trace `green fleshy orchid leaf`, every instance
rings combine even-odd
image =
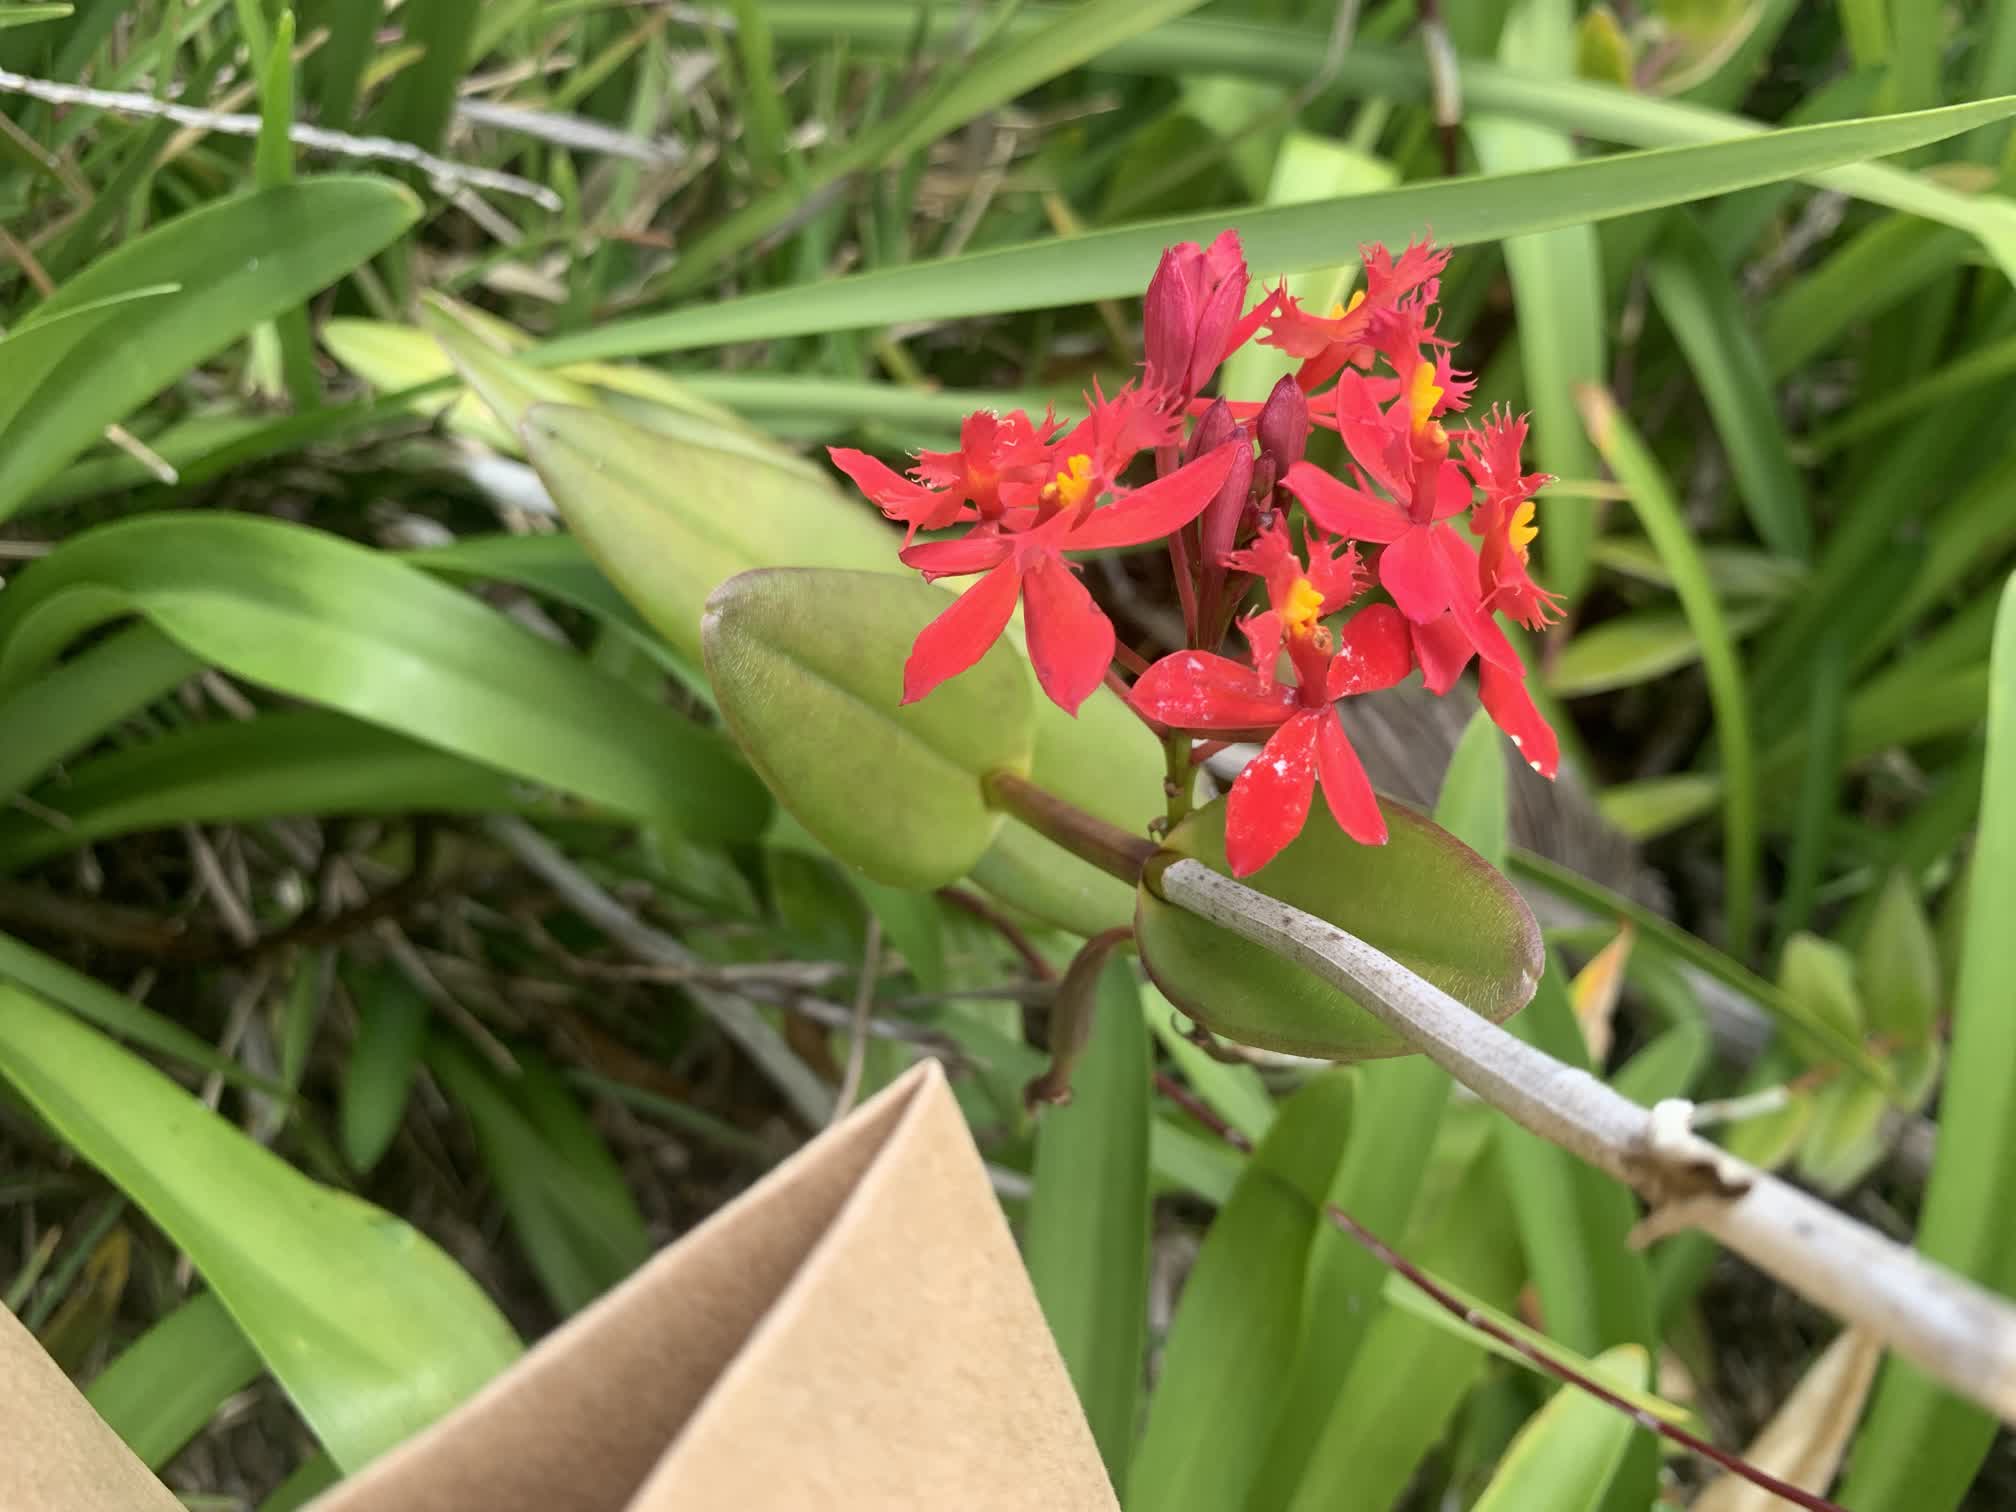
[[[541,404],[524,414],[526,449],[576,536],[615,586],[679,652],[697,661],[701,609],[711,591],[738,572],[769,567],[845,568],[908,577],[895,559],[899,536],[810,466],[753,438],[662,409],[648,428],[595,409]],[[1031,692],[1035,737],[1032,778],[1046,790],[1122,828],[1138,830],[1161,806],[1162,761],[1158,744],[1117,696],[1102,687],[1081,706],[1076,719]],[[1132,908],[1130,887],[1020,826],[1006,826],[972,870],[972,880],[1018,911],[1085,936],[1127,923]],[[932,589],[941,605],[952,584]]]
[[[945,597],[922,583],[877,573],[777,568],[743,573],[724,584],[707,601],[702,633],[706,665],[723,713],[755,768],[806,830],[837,856],[881,883],[916,889],[937,888],[964,877],[992,843],[1002,818],[983,801],[981,777],[1002,769],[1028,773],[1034,742],[1028,670],[1012,646],[998,643],[973,667],[916,704],[901,704],[901,667],[918,632],[945,608]]]
[[[1540,929],[1515,887],[1473,851],[1411,808],[1381,800],[1391,838],[1385,846],[1360,846],[1318,812],[1280,856],[1246,882],[1258,891],[1334,923],[1388,955],[1496,1023],[1530,1000],[1544,965]],[[1407,1044],[1351,997],[1286,960],[1162,900],[1145,886],[1137,889],[1136,930],[1143,962],[1163,993],[1200,1024],[1232,1040],[1279,1051],[1347,1062],[1409,1053]],[[1229,871],[1224,848],[1224,799],[1195,812],[1169,833],[1165,853],[1199,860],[1216,870]]]

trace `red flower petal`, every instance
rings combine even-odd
[[[1340,828],[1354,840],[1367,845],[1384,845],[1388,838],[1387,827],[1365,770],[1334,712],[1324,712],[1321,717],[1317,747],[1319,779],[1329,811]]]
[[[927,580],[970,575],[996,567],[1013,553],[1016,545],[1011,537],[995,533],[982,534],[976,533],[957,540],[933,541],[907,547],[898,552],[899,560],[923,573]]]
[[[1459,465],[1451,460],[1444,460],[1436,474],[1437,496],[1431,511],[1433,520],[1442,520],[1469,509],[1473,502],[1473,491],[1471,483]]]
[[[1523,674],[1515,674],[1484,661],[1480,666],[1480,695],[1482,704],[1493,720],[1510,738],[1528,764],[1543,776],[1552,779],[1557,775],[1559,760],[1558,738],[1539,713],[1527,691]]]
[[[1114,656],[1115,634],[1110,622],[1061,556],[1035,548],[1024,548],[1019,560],[1026,573],[1023,585],[1027,645],[1039,684],[1053,701],[1074,716],[1084,700],[1099,687]]]
[[[1448,585],[1448,606],[1467,639],[1484,660],[1523,677],[1523,664],[1493,615],[1483,607],[1477,557],[1474,550],[1449,526],[1436,526],[1429,533]]]
[[[1214,497],[1233,466],[1236,452],[1251,443],[1237,440],[1208,453],[1167,476],[1137,489],[1119,503],[1095,510],[1073,527],[1066,527],[1059,538],[1044,534],[1062,549],[1083,550],[1138,545],[1166,537],[1196,517]]]
[[[1325,692],[1330,700],[1389,688],[1404,679],[1412,669],[1413,657],[1407,619],[1396,609],[1389,605],[1373,605],[1358,612],[1343,626],[1338,638],[1338,649],[1329,666]]]
[[[1445,565],[1435,544],[1433,527],[1412,527],[1391,541],[1379,558],[1378,578],[1404,614],[1418,623],[1428,623],[1451,607],[1451,587]]]
[[[1408,515],[1398,506],[1347,485],[1308,461],[1299,461],[1291,467],[1282,482],[1303,504],[1314,521],[1329,533],[1350,539],[1381,543],[1393,542],[1411,527]]]
[[[1013,613],[1021,578],[1018,564],[1011,558],[974,584],[920,633],[906,662],[903,703],[908,704],[927,695],[941,683],[974,665],[997,639]]]
[[[1475,648],[1453,615],[1446,614],[1426,624],[1410,624],[1414,653],[1421,667],[1427,689],[1437,696],[1446,695],[1476,652]]]
[[[1195,731],[1228,732],[1272,728],[1286,721],[1296,710],[1294,690],[1272,682],[1251,667],[1216,654],[1195,650],[1175,652],[1156,661],[1134,684],[1129,701],[1145,717],[1173,728]]]
[[[1226,827],[1226,855],[1234,876],[1245,877],[1264,866],[1299,833],[1308,814],[1315,780],[1316,745],[1322,722],[1336,720],[1328,709],[1301,711],[1280,728],[1236,779],[1228,800]]]

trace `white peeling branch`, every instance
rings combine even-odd
[[[398,162],[418,169],[446,193],[462,187],[482,188],[531,200],[549,211],[559,212],[563,204],[554,190],[517,175],[450,160],[422,150],[413,144],[380,136],[359,136],[298,123],[289,126],[289,141],[301,148],[354,159]],[[214,111],[185,106],[137,92],[104,90],[22,75],[0,68],[0,93],[13,93],[57,105],[79,106],[142,119],[162,119],[199,131],[256,139],[263,125],[259,115]]]
[[[1585,1071],[1562,1064],[1491,1023],[1413,972],[1336,926],[1275,900],[1191,859],[1169,864],[1153,884],[1169,902],[1263,946],[1343,990],[1484,1100],[1542,1137],[1633,1187],[1652,1208],[1641,1237],[1696,1226],[1812,1301],[1874,1333],[1887,1347],[1964,1396],[2016,1425],[2016,1305],[1920,1256],[1798,1189],[1727,1154],[1691,1132],[1691,1104],[1674,1100],[1646,1110]]]

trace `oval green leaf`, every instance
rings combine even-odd
[[[702,631],[707,670],[724,714],[751,761],[786,807],[833,854],[887,885],[922,889],[942,886],[965,876],[993,840],[1002,818],[984,802],[980,779],[994,770],[1028,771],[1034,743],[1027,673],[1012,647],[998,643],[972,668],[913,705],[900,704],[902,665],[918,632],[945,608],[945,596],[920,582],[877,573],[777,568],[744,573],[723,584],[708,601]]]
[[[1246,881],[1256,890],[1339,925],[1497,1023],[1530,1000],[1544,965],[1539,927],[1515,887],[1474,852],[1414,810],[1381,800],[1391,837],[1384,847],[1361,846],[1318,813],[1274,862]],[[1263,948],[1162,901],[1145,886],[1137,890],[1136,930],[1143,961],[1165,995],[1196,1021],[1232,1040],[1279,1051],[1347,1062],[1409,1053],[1408,1045],[1351,997]],[[1195,812],[1169,833],[1164,854],[1196,859],[1219,871],[1229,871],[1224,852],[1224,799]]]

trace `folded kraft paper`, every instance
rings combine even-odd
[[[1003,1512],[1106,1512],[1118,1505],[965,1123],[937,1065],[925,1061],[538,1345],[459,1410],[326,1493],[310,1512],[694,1512],[817,1512],[821,1509],[999,1509]],[[180,1504],[126,1450],[12,1315],[0,1308],[0,1510],[27,1512],[170,1512]]]

